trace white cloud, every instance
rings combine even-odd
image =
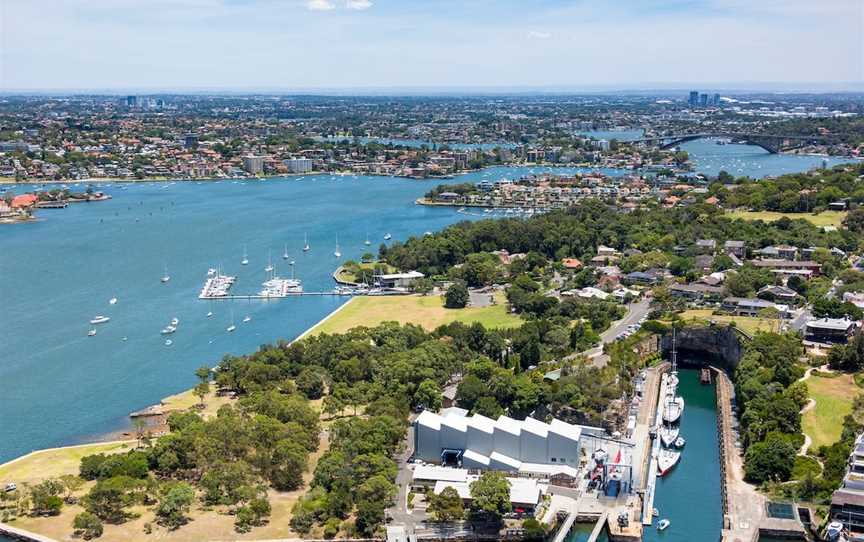
[[[353,10],[365,10],[371,8],[373,4],[371,0],[346,0],[346,8]]]
[[[532,39],[548,39],[552,37],[552,34],[548,32],[536,31],[529,31],[527,35]]]
[[[306,4],[307,9],[314,11],[330,11],[335,9],[335,4],[330,0],[308,0]]]

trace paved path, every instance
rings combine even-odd
[[[601,344],[585,351],[569,355],[565,359],[574,359],[581,356],[587,357],[592,360],[594,364],[601,367],[605,365],[608,359],[603,353],[603,345],[614,341],[618,335],[624,332],[629,325],[636,324],[641,318],[649,313],[650,309],[650,300],[643,297],[640,301],[629,305],[627,314],[621,319],[611,324],[609,328],[600,334],[601,340]]]

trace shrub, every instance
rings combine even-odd
[[[104,528],[100,519],[92,513],[84,511],[78,514],[74,519],[73,524],[75,536],[79,536],[87,540],[100,537],[103,533]]]

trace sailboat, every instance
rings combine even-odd
[[[371,240],[370,242],[368,234],[367,232],[366,238],[364,242],[364,245],[368,246],[371,245]]]
[[[234,324],[234,320],[233,309],[231,312],[231,323],[226,329],[227,332],[232,332],[236,330],[236,325]]]
[[[170,280],[170,276],[167,269],[167,263],[164,268],[164,273],[161,279],[161,283],[166,283]]]
[[[668,448],[673,446],[676,441],[679,437],[679,427],[670,425],[662,425],[658,431],[659,436],[663,445]]]
[[[285,244],[283,253],[282,257],[284,260],[288,260],[290,256],[289,255],[287,247],[287,244]]]
[[[336,236],[336,247],[334,252],[334,256],[339,259],[342,255],[339,246],[338,240],[338,236]]]
[[[393,236],[389,233],[386,233],[384,236],[384,240],[390,240],[392,237]]]
[[[304,234],[304,243],[303,250],[304,252],[308,252],[310,249],[311,248],[308,242],[308,239],[306,234]]]
[[[247,253],[245,245],[244,244],[244,248],[243,257],[241,261],[241,265],[248,265],[249,261],[248,260]]]
[[[269,273],[270,272],[272,272],[274,268],[272,264],[272,252],[268,250],[268,264],[265,268],[265,271]]]

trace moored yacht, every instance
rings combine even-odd
[[[658,455],[657,460],[658,475],[663,476],[669,472],[678,462],[681,456],[681,452],[670,449],[661,449]]]
[[[100,315],[97,315],[97,316],[90,320],[90,324],[95,324],[93,325],[99,324],[106,323],[111,320],[110,319],[109,317]]]
[[[684,409],[684,400],[681,396],[676,397],[668,394],[663,411],[663,421],[670,424],[677,423],[680,419]]]
[[[658,433],[662,443],[666,447],[672,447],[679,436],[679,426],[665,425],[665,424],[659,428]]]

